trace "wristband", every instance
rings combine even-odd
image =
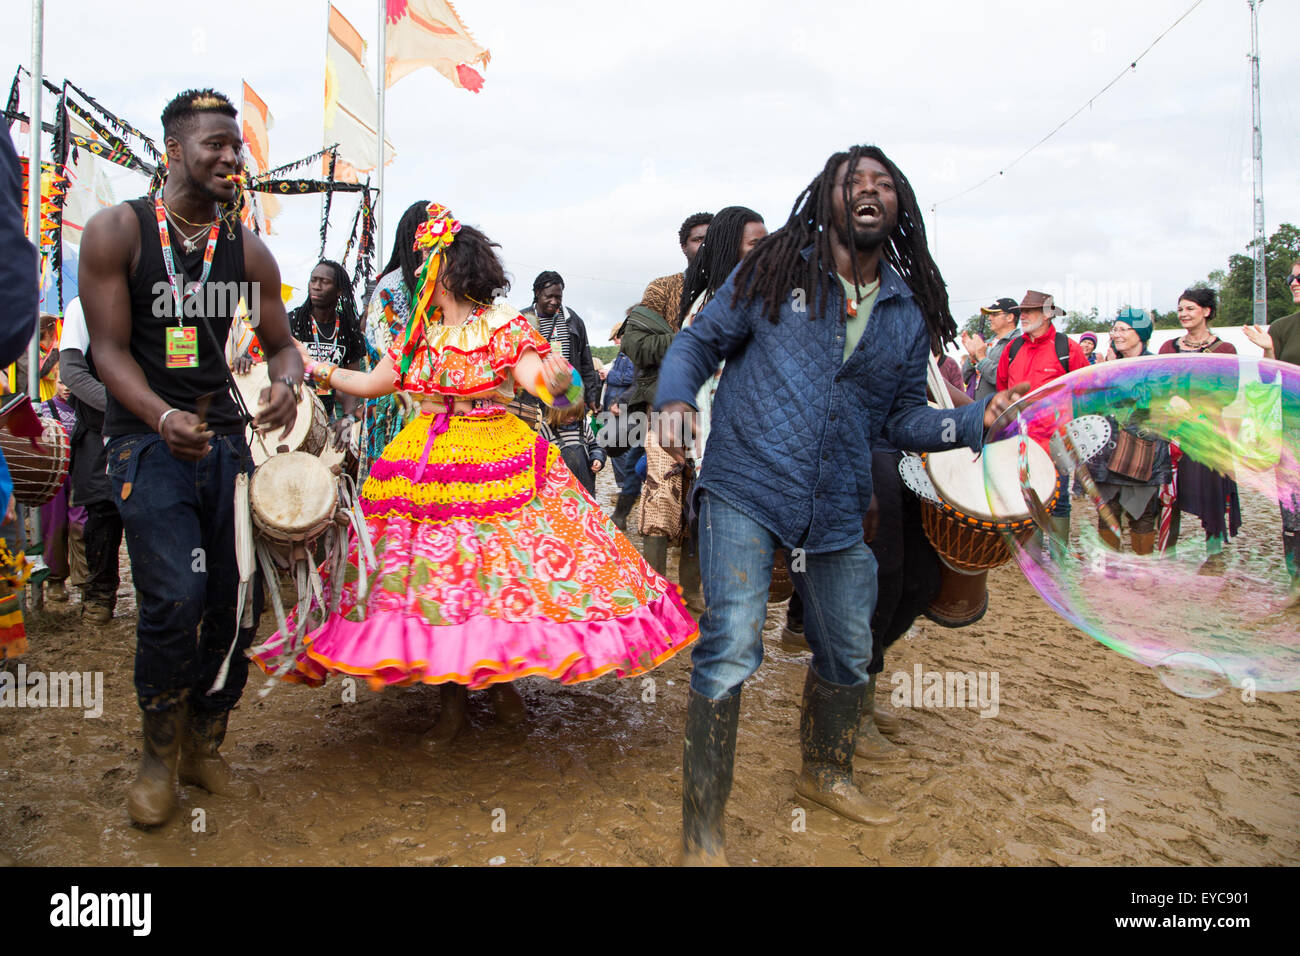
[[[180,410],[174,407],[173,407],[165,410],[160,417],[158,423],[157,431],[161,435],[165,421],[169,415]]]

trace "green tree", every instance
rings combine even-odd
[[[1104,318],[1099,316],[1097,308],[1093,307],[1087,314],[1077,311],[1068,311],[1060,323],[1060,328],[1067,333],[1076,335],[1087,331],[1098,332],[1108,332],[1113,322],[1112,318]]]
[[[1253,259],[1250,255],[1234,254],[1229,257],[1227,270],[1214,270],[1209,275],[1207,284],[1218,292],[1219,303],[1215,324],[1222,326],[1236,326],[1250,324],[1253,319]],[[1288,315],[1295,311],[1295,306],[1285,281],[1292,264],[1300,254],[1300,229],[1289,223],[1283,223],[1267,241],[1265,252],[1266,296],[1267,317],[1269,321]]]

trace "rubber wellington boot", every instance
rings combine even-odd
[[[846,686],[832,684],[821,679],[809,668],[805,684],[800,729],[803,764],[795,789],[797,794],[854,821],[871,825],[891,825],[899,819],[888,807],[869,800],[853,783],[853,758],[866,685]]]
[[[732,786],[740,700],[740,691],[723,700],[713,700],[692,690],[689,694],[683,754],[683,866],[726,866],[724,824],[725,807]]]
[[[698,553],[692,552],[689,543],[683,546],[679,562],[678,577],[683,599],[690,611],[698,616],[703,614],[705,610]]]
[[[489,696],[495,715],[502,724],[508,727],[514,727],[524,722],[526,718],[526,712],[522,698],[516,689],[509,683],[493,684],[489,689]]]
[[[1131,541],[1133,553],[1140,556],[1154,554],[1156,538],[1156,532],[1150,532],[1143,533],[1135,532],[1131,532]]]
[[[128,790],[127,807],[131,819],[140,826],[153,827],[160,826],[169,820],[177,808],[177,799],[174,785],[188,706],[183,702],[164,710],[143,710],[142,717],[144,738],[141,764],[136,778]]]
[[[448,743],[461,733],[466,724],[468,692],[466,687],[452,682],[448,682],[441,685],[440,693],[441,705],[438,719],[432,731],[432,736],[435,741],[442,743]]]
[[[667,577],[667,562],[668,540],[665,535],[644,536],[642,550],[643,556],[648,564],[661,576]]]
[[[252,782],[241,778],[220,755],[219,750],[225,739],[230,711],[200,711],[191,706],[182,745],[179,778],[182,783],[197,786],[215,795],[250,800],[258,795],[258,787]]]
[[[879,674],[873,674],[869,680],[868,685],[868,699],[872,701],[871,705],[874,722],[876,727],[880,732],[889,736],[894,736],[901,732],[902,727],[900,718],[891,710],[881,703],[876,694]]]
[[[894,744],[884,737],[877,723],[875,697],[876,675],[872,675],[869,679],[863,701],[861,722],[855,748],[856,755],[873,762],[894,762],[905,759],[908,755],[905,749]],[[894,725],[897,729],[897,717]]]
[[[628,518],[632,508],[638,499],[637,495],[620,494],[617,498],[614,511],[611,517],[612,523],[621,531],[626,531]]]

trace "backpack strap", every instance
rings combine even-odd
[[[1069,339],[1066,333],[1057,331],[1054,342],[1056,355],[1063,372],[1069,372]],[[1022,335],[1009,342],[1007,346],[1008,362],[1008,368],[1014,360],[1026,338]]]

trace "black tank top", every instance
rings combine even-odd
[[[137,216],[140,233],[140,259],[129,281],[131,321],[130,349],[152,390],[171,406],[194,413],[198,397],[215,392],[205,419],[215,434],[238,434],[244,428],[237,406],[229,393],[224,348],[239,297],[251,305],[254,292],[246,282],[241,225],[232,232],[225,223],[221,227],[208,280],[196,297],[220,345],[215,344],[199,316],[185,317],[184,325],[197,328],[199,365],[195,368],[167,368],[164,336],[167,327],[176,325],[175,306],[166,272],[153,202],[148,197],[127,202]],[[169,223],[173,258],[180,283],[196,282],[200,278],[207,236],[205,231],[195,252],[185,254],[175,227]],[[109,394],[105,413],[104,434],[110,436],[153,431],[157,422],[143,423]]]

